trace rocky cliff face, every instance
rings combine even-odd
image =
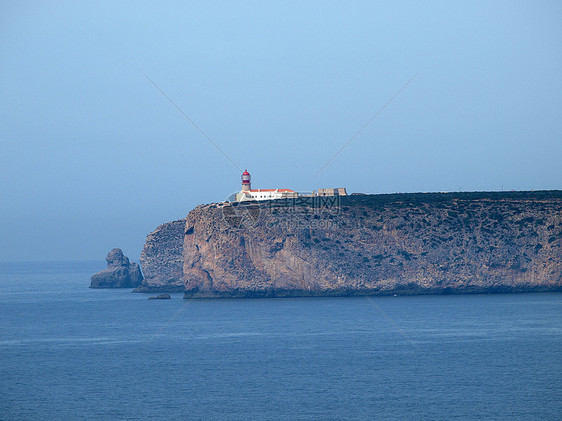
[[[90,288],[134,288],[141,284],[143,279],[140,268],[136,263],[130,263],[128,258],[124,256],[122,250],[117,247],[109,252],[106,258],[107,268],[91,277],[91,283]]]
[[[200,206],[188,214],[183,245],[183,275],[186,297],[251,297],[385,294],[452,293],[562,290],[562,192],[518,192],[512,193],[472,193],[373,195],[342,197],[331,204],[312,201],[276,201],[263,204],[222,207],[215,205]]]
[[[184,290],[183,275],[183,243],[186,219],[171,222],[161,225],[153,232],[148,235],[140,259],[141,264],[145,278],[141,285],[136,288],[134,292],[175,292]]]

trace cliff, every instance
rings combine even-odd
[[[167,266],[161,266],[162,258],[154,260],[145,255],[141,262],[149,284],[146,263],[162,279],[173,278],[173,288],[183,283],[186,297],[262,297],[382,294],[406,294],[532,291],[562,291],[562,191],[539,192],[364,195],[343,197],[269,201],[260,204],[214,205],[199,206],[189,213],[182,234],[176,220],[174,242],[181,237],[184,246],[174,244],[174,276],[166,275]],[[149,235],[145,249],[153,247],[167,249],[165,244],[147,244],[158,239]],[[178,279],[177,265],[183,260],[182,283]],[[176,256],[181,248],[182,259]]]
[[[186,219],[183,219],[160,225],[152,233],[148,234],[140,259],[142,269],[145,277],[141,285],[136,288],[134,292],[176,292],[184,290],[183,279],[183,242]]]

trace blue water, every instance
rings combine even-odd
[[[150,419],[313,420],[410,419],[414,420],[487,419],[560,419],[562,415],[562,294],[525,294],[499,295],[228,300],[183,300],[180,293],[168,300],[147,300],[147,294],[133,294],[128,290],[88,290],[90,275],[104,267],[103,262],[62,263],[0,264],[0,420]]]

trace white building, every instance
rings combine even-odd
[[[298,193],[290,189],[253,189],[246,191],[242,190],[236,194],[236,201],[255,200],[269,200],[286,198],[297,197]]]
[[[289,189],[251,189],[251,175],[246,169],[241,176],[242,184],[242,190],[236,194],[235,199],[237,202],[248,201],[250,200],[255,201],[272,200],[277,199],[294,198],[299,197],[299,194],[293,190]],[[318,192],[313,192],[310,194],[305,194],[302,196],[336,196],[338,195],[343,196],[347,195],[345,188],[327,188],[323,189],[319,189]]]

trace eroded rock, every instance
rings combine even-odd
[[[90,288],[135,288],[141,284],[143,277],[139,265],[135,263],[130,263],[128,258],[124,256],[121,249],[115,248],[108,253],[106,258],[107,268],[97,273],[91,277],[91,283]]]
[[[144,281],[136,288],[134,292],[180,292],[184,290],[183,277],[183,243],[185,227],[185,219],[163,224],[157,227],[156,230],[149,234],[146,241],[140,257],[140,261],[144,275]]]

